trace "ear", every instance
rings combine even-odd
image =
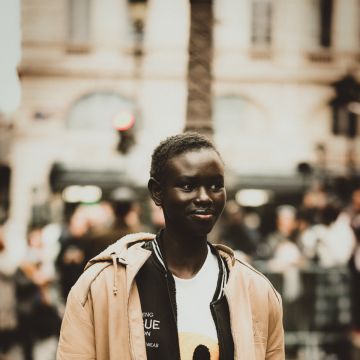
[[[148,189],[150,193],[152,199],[157,206],[161,206],[162,202],[161,184],[160,186],[160,184],[155,178],[151,177],[148,182]]]

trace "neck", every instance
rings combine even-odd
[[[206,236],[197,236],[180,234],[177,232],[173,232],[169,229],[165,229],[163,235],[163,243],[162,245],[166,262],[169,270],[176,276],[180,278],[192,278],[201,268],[205,261],[207,254],[207,240]]]

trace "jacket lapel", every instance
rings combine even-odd
[[[252,312],[249,293],[249,284],[240,271],[230,271],[230,274],[227,286],[225,288],[225,294],[228,302],[230,314],[231,327],[234,343],[234,358],[237,360],[255,360],[255,353],[253,331],[253,325]]]
[[[128,305],[128,315],[130,339],[130,347],[133,358],[133,360],[146,360],[146,348],[145,343],[143,321],[140,300],[135,280],[135,277],[139,270],[152,253],[148,250],[141,248],[140,244],[136,244],[128,250],[126,258],[124,259],[127,263],[126,268],[126,281]]]

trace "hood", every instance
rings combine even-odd
[[[125,258],[126,251],[133,245],[140,242],[153,240],[156,236],[155,234],[143,232],[137,233],[129,234],[121,238],[111,245],[109,246],[103,251],[89,261],[85,267],[85,270],[96,263],[101,262],[113,262],[114,258],[122,260],[123,255]],[[231,267],[233,266],[236,260],[236,256],[231,248],[221,244],[212,244],[220,253],[227,261],[228,265]]]
[[[149,233],[141,232],[143,233],[136,233],[127,235],[121,238],[107,248],[99,254],[90,260],[85,267],[85,270],[94,264],[100,262],[114,262],[114,260],[119,260],[120,262],[124,262],[122,257],[130,247],[136,243],[150,240],[154,239],[156,235]]]
[[[107,248],[95,257],[90,260],[85,267],[85,270],[92,268],[93,275],[92,278],[95,278],[97,274],[112,263],[114,273],[113,294],[117,295],[118,292],[116,276],[118,263],[125,265],[137,263],[136,269],[141,266],[151,252],[142,248],[141,246],[144,242],[153,240],[157,235],[154,234],[142,232],[140,233],[129,234],[121,238]],[[212,245],[219,251],[220,255],[224,258],[228,265],[229,269],[233,267],[236,261],[234,253],[229,247],[219,244]],[[145,253],[144,256],[138,256],[140,255],[139,251]]]

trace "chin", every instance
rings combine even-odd
[[[175,225],[177,226],[171,226],[174,230],[187,236],[190,237],[196,236],[197,237],[203,237],[208,235],[212,230],[216,222],[213,221],[209,222],[203,221],[205,222],[193,221],[182,221]]]
[[[212,231],[213,227],[213,225],[211,225],[206,226],[198,226],[191,229],[191,231],[194,235],[199,236],[206,236]]]

